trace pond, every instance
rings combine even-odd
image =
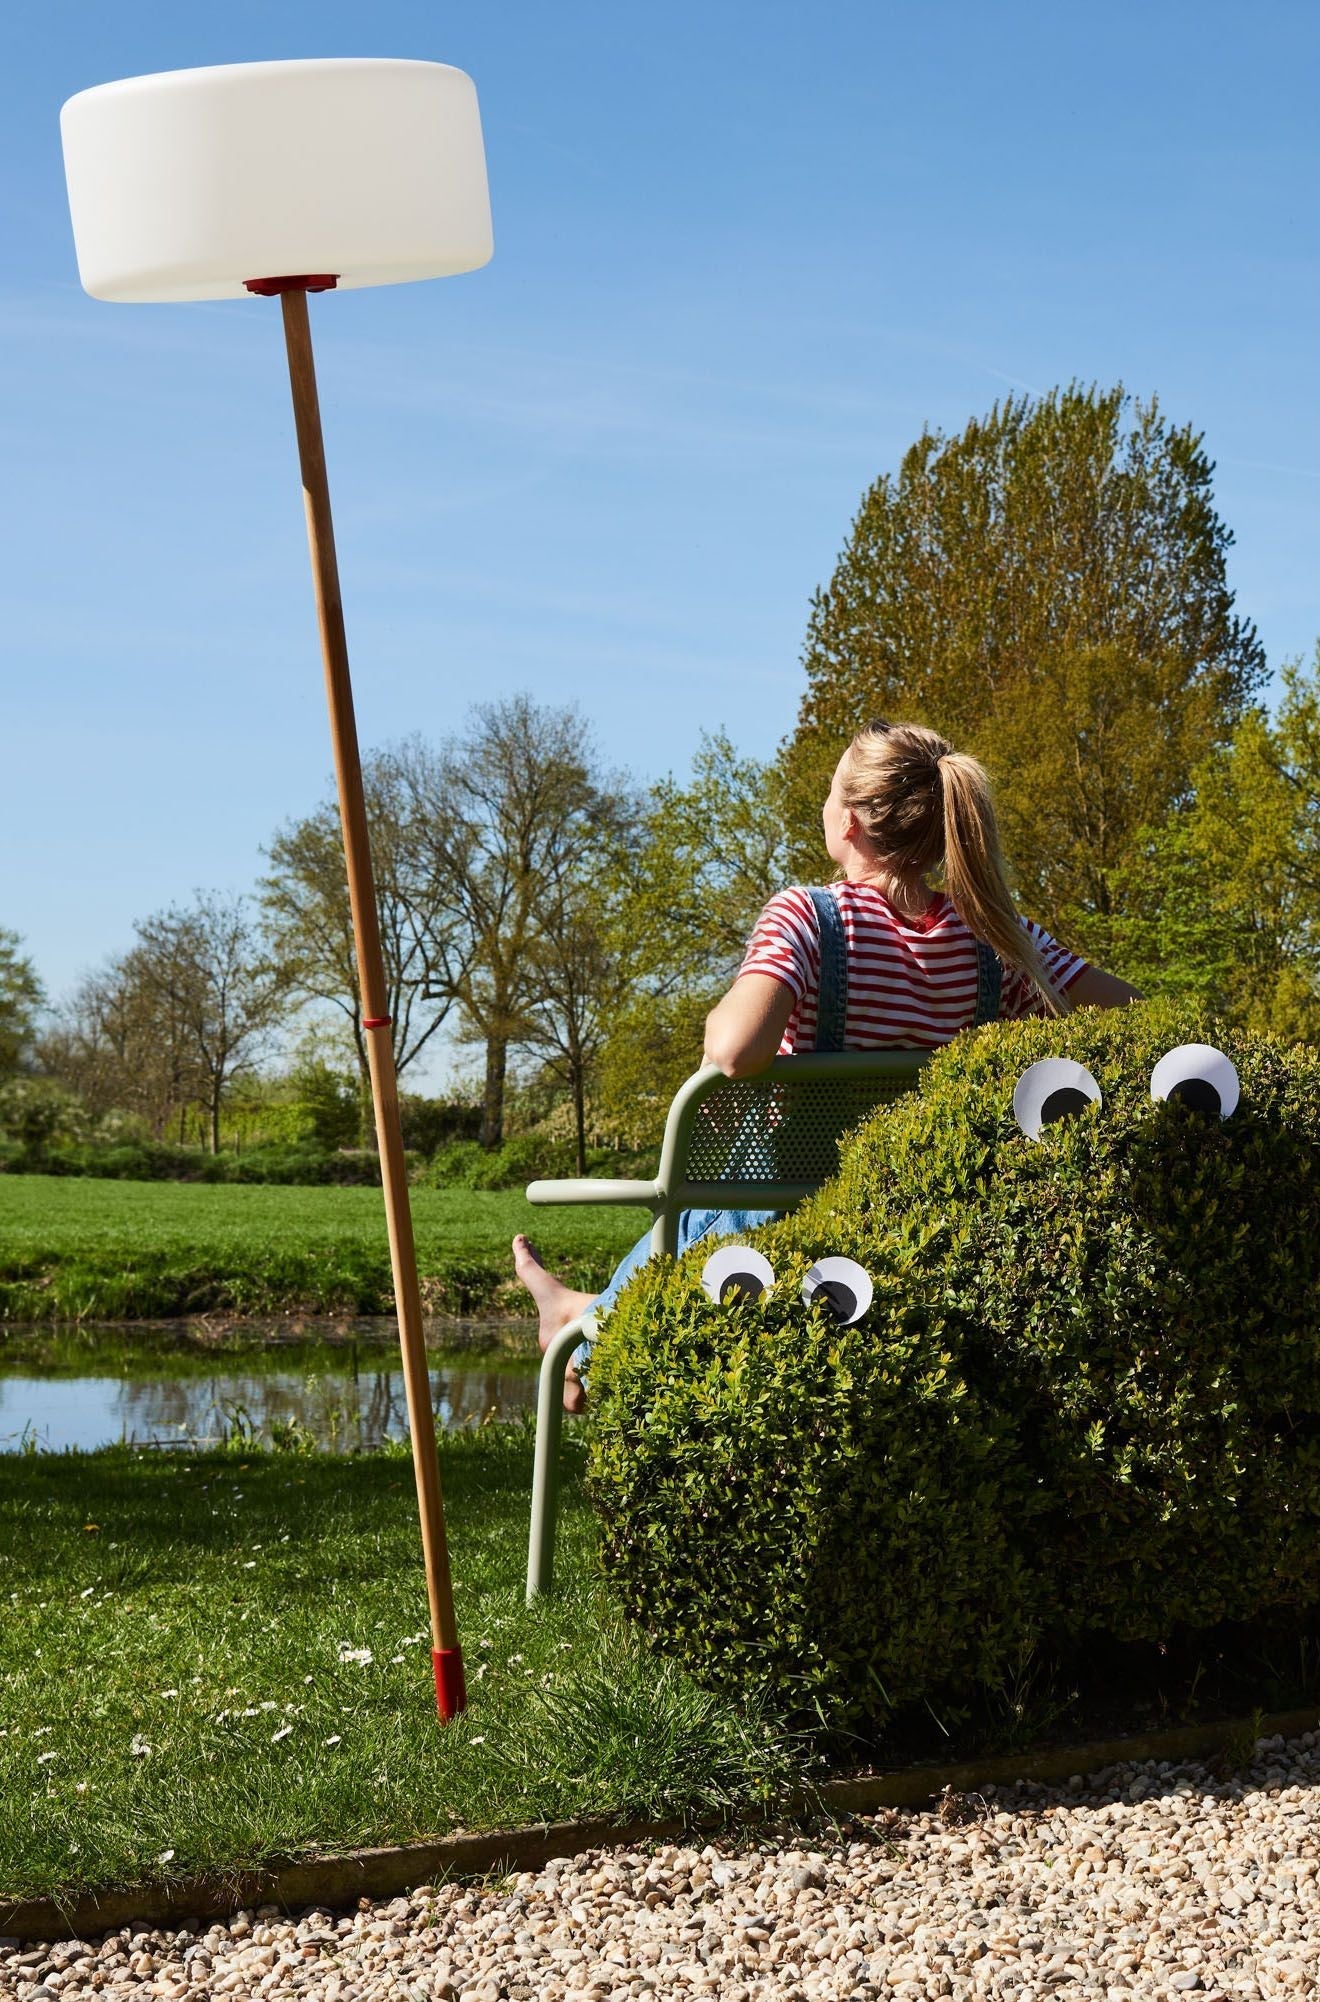
[[[404,1382],[392,1323],[360,1322],[317,1335],[305,1324],[266,1324],[259,1347],[246,1335],[187,1334],[166,1324],[154,1329],[7,1330],[0,1351],[0,1452],[87,1450],[124,1442],[160,1449],[198,1447],[238,1435],[256,1439],[301,1438],[327,1451],[361,1451],[408,1437]],[[496,1329],[452,1322],[427,1328],[431,1400],[438,1431],[531,1413],[536,1395],[534,1327],[510,1323]]]

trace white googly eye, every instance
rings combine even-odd
[[[745,1245],[727,1243],[718,1249],[707,1259],[702,1272],[702,1285],[708,1296],[718,1304],[737,1299],[755,1300],[774,1284],[773,1268],[763,1254]]]
[[[841,1324],[847,1325],[857,1321],[868,1311],[874,1297],[871,1278],[859,1264],[843,1256],[829,1256],[816,1261],[802,1281],[802,1300],[808,1305],[818,1298],[826,1302]]]
[[[1040,1061],[1030,1066],[1018,1080],[1013,1097],[1014,1116],[1021,1131],[1030,1139],[1039,1140],[1044,1127],[1082,1112],[1088,1103],[1101,1103],[1102,1095],[1096,1080],[1087,1068],[1071,1060],[1054,1058]]]
[[[1165,1054],[1156,1065],[1150,1078],[1150,1095],[1156,1101],[1178,1100],[1194,1110],[1224,1118],[1231,1116],[1239,1101],[1239,1081],[1234,1065],[1224,1054],[1210,1046],[1188,1043]]]

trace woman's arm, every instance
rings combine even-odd
[[[741,975],[707,1017],[705,1028],[705,1060],[716,1064],[731,1078],[750,1076],[764,1069],[776,1054],[795,1005],[794,992],[772,976],[755,972]]]
[[[1092,1006],[1104,1008],[1132,1003],[1144,999],[1140,992],[1121,979],[1088,964],[1067,989],[1067,998],[1071,1007]]]

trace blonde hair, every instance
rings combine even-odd
[[[863,728],[850,743],[840,770],[840,799],[857,817],[879,860],[916,875],[943,866],[945,888],[954,909],[975,937],[990,945],[1002,962],[1028,976],[1053,1014],[1068,1012],[1067,998],[1056,988],[1035,943],[1019,918],[1007,883],[988,776],[977,759],[957,751],[937,733],[924,727],[875,721]]]

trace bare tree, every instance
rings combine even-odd
[[[458,1004],[467,1034],[485,1044],[482,1143],[492,1149],[502,1140],[509,1049],[530,1041],[544,1047],[550,1021],[557,1039],[581,1094],[583,1014],[580,1000],[590,978],[574,971],[573,1027],[562,1014],[572,937],[584,944],[589,904],[572,887],[592,880],[602,859],[619,840],[628,816],[619,785],[600,774],[589,732],[575,709],[540,706],[525,694],[475,708],[467,733],[409,767],[415,805],[409,821],[430,859],[432,879],[447,886],[446,921],[459,926],[463,949],[446,959],[439,940],[430,945],[430,993]]]
[[[257,933],[247,917],[244,899],[199,892],[189,910],[173,908],[136,925],[138,943],[130,956],[144,991],[155,998],[159,1009],[181,1024],[183,1045],[195,1062],[209,1123],[211,1152],[219,1152],[221,1103],[226,1085],[252,1068],[277,1015],[282,992],[279,974],[260,954]]]
[[[396,1069],[401,1075],[433,1039],[454,1004],[464,962],[464,935],[435,843],[415,822],[420,803],[430,791],[432,754],[415,739],[402,746],[383,749],[364,761],[363,776]],[[267,852],[271,869],[261,886],[266,933],[274,961],[291,991],[333,1005],[346,1017],[354,1042],[362,1094],[364,1137],[372,1133],[369,1066],[358,988],[350,908],[337,804],[332,799],[310,816],[279,831]]]
[[[531,990],[520,1037],[521,1045],[542,1059],[546,1071],[563,1082],[572,1103],[578,1173],[586,1174],[586,1107],[588,1090],[622,993],[625,977],[616,946],[619,886],[625,875],[625,856],[635,850],[636,816],[630,801],[621,793],[600,798],[596,815],[596,841],[587,853],[570,851],[551,856],[537,910],[535,930],[529,945],[528,977]]]
[[[84,977],[39,1039],[38,1054],[43,1070],[75,1091],[93,1115],[122,1110],[142,1119],[155,1139],[185,1139],[188,1108],[203,1095],[203,1083],[192,1041],[180,1010],[146,976],[144,956],[134,949]]]

